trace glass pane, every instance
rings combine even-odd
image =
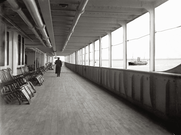
[[[95,66],[98,66],[99,68],[99,61],[97,60],[95,60]]]
[[[181,37],[180,39],[181,32],[181,17],[179,17],[181,12],[181,7],[180,9],[181,1],[179,0],[170,0],[156,8],[155,11],[156,31],[156,36],[155,34],[156,39],[155,44],[156,44],[155,59],[155,70],[158,71],[163,71],[174,68],[175,67],[181,64]]]
[[[147,13],[143,15],[129,23],[128,22],[127,29],[127,38],[128,40],[141,37],[145,35],[148,35],[149,33],[149,14]]]
[[[137,63],[133,66],[134,65],[128,65],[128,69],[140,70],[149,71],[149,36],[146,36],[146,37],[136,40],[129,41],[127,44],[127,48],[128,52],[127,53],[127,59],[128,63],[131,62],[135,62]]]
[[[181,10],[180,6],[181,4],[181,0],[171,0],[169,1],[168,1],[161,5],[155,9],[155,21],[156,27],[155,25],[156,31],[158,31],[163,30],[174,27],[179,26],[181,25],[181,17],[177,17],[180,16]],[[168,10],[169,9],[171,10]]]
[[[86,65],[89,65],[89,60],[87,52],[86,55]]]
[[[83,65],[85,65],[85,61],[84,60],[85,56],[83,54],[82,59]]]
[[[93,44],[90,44],[90,52],[93,52]]]
[[[99,51],[95,51],[95,66],[99,66]]]
[[[95,50],[99,50],[99,41],[98,39],[95,43]]]
[[[116,45],[123,42],[123,31],[122,27],[112,32],[112,45]]]
[[[177,65],[181,64],[181,37],[180,39],[181,32],[181,28],[176,28],[178,29],[173,29],[168,31],[157,33],[156,34],[156,43],[155,60],[156,58],[155,65],[155,70],[158,71],[162,71],[170,69],[177,66]],[[171,35],[173,36],[170,36]]]
[[[89,53],[88,46],[84,47],[86,48],[86,54],[88,54]]]
[[[90,66],[93,66],[93,53],[90,53]]]
[[[101,40],[101,48],[108,48],[109,45],[108,40],[108,35],[104,36]]]
[[[123,44],[118,44],[120,45],[112,46],[112,67],[115,68],[123,68]]]
[[[104,49],[102,49],[102,66],[104,67],[108,67],[109,66],[108,55],[108,48]]]

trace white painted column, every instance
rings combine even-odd
[[[127,69],[127,24],[123,24],[123,68],[126,69]]]
[[[9,31],[9,64],[11,69],[13,69],[13,58],[12,60],[13,56],[13,40],[12,42],[13,36],[13,32],[11,31]]]
[[[88,45],[88,54],[87,52],[88,56],[88,64],[90,67],[90,45]]]
[[[82,48],[80,51],[80,64],[83,65],[83,57]]]
[[[17,75],[18,60],[18,34],[16,32],[12,32],[12,45],[13,53],[12,57],[13,63],[12,61],[13,64],[12,69],[12,73],[13,75]]]
[[[5,44],[4,48],[5,46],[4,50],[5,48],[4,53],[4,64],[6,68],[7,66],[7,27],[5,25],[5,27],[4,31],[5,29],[4,34],[6,34],[2,36],[4,36],[4,39],[3,39],[5,43]]]
[[[102,48],[101,45],[102,47],[101,43],[102,45],[101,40],[101,36],[99,39],[99,67],[102,67]]]
[[[150,19],[150,66],[149,70],[151,71],[155,71],[155,9],[149,9]]]
[[[95,42],[92,43],[93,47],[93,66],[95,66]]]
[[[112,32],[108,33],[108,45],[109,43],[108,52],[108,56],[109,54],[108,61],[109,61],[108,66],[109,67],[111,68],[112,66],[112,33],[110,33]]]
[[[84,47],[84,65],[86,65],[86,47]]]

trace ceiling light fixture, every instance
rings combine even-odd
[[[67,4],[62,3],[58,5],[61,6],[63,8],[67,8],[68,6],[68,4]]]

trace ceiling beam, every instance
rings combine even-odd
[[[93,6],[102,7],[107,6],[105,7],[109,8],[108,5],[112,5],[109,7],[123,7],[134,8],[138,8],[142,9],[143,8],[147,9],[148,8],[153,7],[154,3],[152,1],[148,0],[102,0],[98,2],[97,0],[91,0],[91,2],[87,5],[89,6]]]

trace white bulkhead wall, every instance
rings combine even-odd
[[[1,39],[0,46],[0,70],[10,68],[12,70],[12,74],[15,75],[17,75],[17,68],[25,65],[21,64],[25,62],[22,62],[22,51],[21,49],[20,52],[20,65],[18,65],[18,35],[21,35],[18,32],[13,29],[9,29],[5,22],[4,23],[0,17],[0,41]],[[7,31],[9,34],[9,39],[7,39]],[[9,50],[8,47],[8,42],[9,44]],[[8,61],[9,59],[9,64],[8,64],[7,60]],[[22,50],[22,45],[21,44],[21,48]]]

